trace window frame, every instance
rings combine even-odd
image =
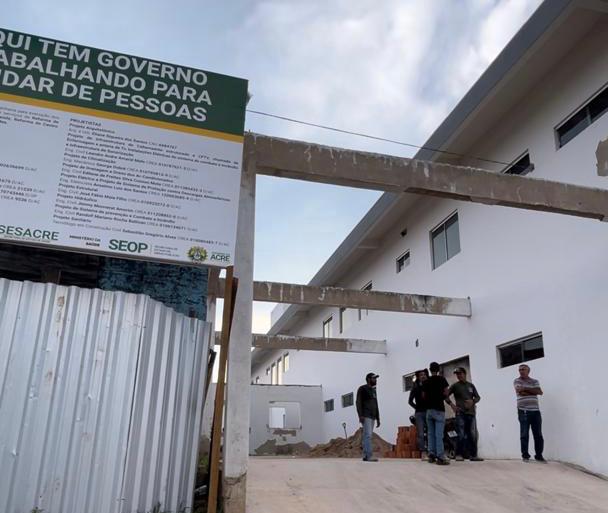
[[[271,381],[271,385],[276,385],[278,380],[278,375],[275,362],[273,362],[270,367],[271,371],[270,375]]]
[[[324,413],[329,413],[335,410],[335,408],[334,399],[332,398],[333,399],[324,400]],[[328,408],[328,406],[331,406],[331,408]]]
[[[283,368],[283,361],[282,356],[278,358],[277,363],[277,384],[282,386],[283,382],[283,378],[284,372],[282,366]]]
[[[354,406],[354,392],[349,392],[349,393],[341,395],[341,402],[342,408],[346,408]],[[350,403],[350,404],[345,405],[345,398],[349,398],[351,402]]]
[[[332,338],[333,330],[333,315],[331,315],[325,319],[322,324],[322,335],[324,339]],[[326,333],[326,325],[327,327],[327,336]]]
[[[429,240],[431,256],[431,262],[433,271],[442,266],[457,255],[461,253],[462,249],[462,246],[460,242],[460,226],[459,211],[455,210],[432,228],[429,232]],[[433,235],[441,229],[443,228],[445,243],[446,260],[439,265],[435,265],[435,254],[433,242]],[[458,227],[458,251],[451,256],[449,250],[446,225],[455,217]]]
[[[360,290],[363,291],[369,291],[373,290],[373,280],[369,280]],[[358,320],[361,321],[363,316],[362,313],[365,310],[361,309],[358,309]],[[369,314],[369,310],[365,309],[366,316],[370,315]]]
[[[404,269],[410,265],[411,257],[411,252],[408,248],[408,250],[401,254],[396,260],[396,274],[397,274],[401,273]],[[403,264],[400,268],[400,260],[403,260]]]
[[[343,335],[345,324],[345,318],[346,308],[344,307],[340,307],[339,310],[338,316],[339,324],[339,333]]]
[[[283,372],[285,373],[289,371],[290,367],[290,356],[289,352],[287,352],[283,354]]]
[[[524,176],[530,173],[534,170],[534,165],[531,160],[529,150],[527,150],[512,161],[502,172],[502,174],[507,174],[517,176]],[[518,166],[521,161],[526,158],[528,157],[529,164],[522,172],[518,173],[509,172]]]
[[[559,123],[555,126],[554,131],[556,150],[558,150],[562,148],[592,125],[604,115],[608,113],[608,109],[603,110],[600,115],[594,118],[592,117],[590,108],[591,104],[601,96],[605,94],[608,95],[608,84],[605,84],[600,88],[590,97],[578,107],[572,111]],[[562,137],[559,130],[581,113],[585,114],[586,125],[577,133],[562,144]]]
[[[405,394],[411,391],[415,382],[416,372],[412,372],[407,374],[402,375],[402,390]],[[408,378],[412,378],[411,382],[411,386],[408,388],[406,382]]]
[[[501,369],[512,367],[516,365],[543,358],[546,356],[545,352],[544,339],[542,331],[540,331],[496,346],[498,368]],[[510,347],[514,347],[516,346],[520,346],[521,361],[519,361],[503,365],[503,360],[501,350]],[[525,358],[525,351],[524,347],[526,342],[533,340],[539,338],[541,341],[542,356],[537,356],[533,358]]]

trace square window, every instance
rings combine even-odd
[[[542,333],[538,333],[497,347],[499,360],[499,367],[502,368],[544,357],[544,350]]]
[[[353,406],[354,402],[354,393],[352,392],[341,396],[342,406],[344,408],[352,406]]]
[[[334,410],[334,399],[332,399],[324,401],[324,411],[326,412],[330,412]]]
[[[433,269],[435,269],[460,252],[459,225],[458,214],[455,213],[444,222],[433,230],[431,232],[432,260]]]

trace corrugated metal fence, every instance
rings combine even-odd
[[[196,446],[199,432],[210,330],[208,323],[188,318],[146,296],[0,279],[0,513],[29,513],[37,508],[45,513],[125,513],[190,511],[196,466]]]

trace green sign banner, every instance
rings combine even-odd
[[[64,42],[8,30],[0,29],[0,93],[27,97],[113,113],[138,116],[144,118],[239,136],[243,135],[248,81],[206,71]]]

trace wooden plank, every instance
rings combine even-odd
[[[222,424],[224,403],[225,383],[230,334],[234,312],[234,301],[239,281],[233,275],[234,268],[231,266],[226,269],[226,277],[225,282],[226,296],[224,300],[222,324],[219,369],[214,408],[213,424],[211,442],[211,450],[209,462],[209,473],[210,477],[207,513],[216,513],[217,509],[219,483],[220,451],[222,440]]]

